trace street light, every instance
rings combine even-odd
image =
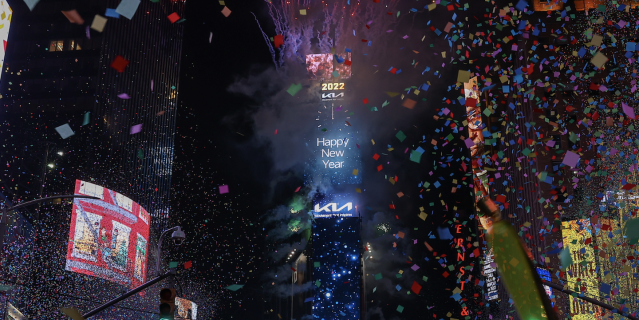
[[[175,245],[180,246],[183,242],[185,238],[185,234],[182,230],[180,226],[176,226],[163,232],[160,237],[157,248],[156,267],[156,275],[160,277],[160,261],[162,252],[161,249],[162,241],[165,234],[170,231],[173,231],[171,237],[174,241]]]

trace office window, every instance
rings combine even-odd
[[[51,52],[58,51],[63,51],[64,47],[64,41],[62,40],[54,40],[50,42],[50,44],[49,51],[53,51]]]

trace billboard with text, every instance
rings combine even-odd
[[[98,185],[88,182],[76,180],[75,194],[94,196],[101,200],[85,199],[74,199],[72,212],[66,261],[66,270],[93,276],[112,281],[128,287],[135,287],[146,281],[150,216],[146,210],[126,196]]]

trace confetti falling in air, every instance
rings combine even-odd
[[[486,238],[491,222],[477,213],[474,202],[485,195],[494,199],[527,248],[541,275],[579,294],[621,307],[623,313],[636,311],[637,211],[638,137],[635,126],[637,100],[637,10],[618,1],[582,2],[388,1],[384,0],[305,3],[277,0],[261,2],[259,9],[239,6],[231,11],[222,0],[214,5],[224,17],[202,10],[192,11],[201,31],[190,34],[182,25],[185,16],[180,0],[167,12],[160,1],[123,0],[115,7],[89,15],[80,8],[65,8],[53,21],[41,20],[38,0],[25,0],[32,21],[56,24],[54,28],[80,27],[80,36],[58,36],[28,45],[3,38],[5,55],[0,132],[4,172],[0,179],[0,193],[15,203],[69,191],[69,182],[81,177],[120,193],[120,207],[127,211],[123,195],[148,204],[151,220],[184,227],[188,240],[178,249],[165,247],[166,262],[179,269],[185,295],[199,303],[200,318],[252,318],[256,314],[273,318],[293,318],[287,308],[273,308],[277,301],[291,301],[291,278],[303,279],[292,287],[297,302],[316,304],[332,284],[307,277],[314,270],[332,268],[310,253],[314,207],[320,196],[338,193],[353,197],[361,218],[361,246],[355,258],[362,260],[369,314],[385,318],[502,319],[515,310],[500,286],[499,271]],[[65,198],[22,213],[35,224],[30,229],[11,224],[0,260],[0,290],[31,318],[60,315],[60,309],[90,311],[100,292],[119,293],[125,284],[65,270],[64,250],[79,244],[68,241],[72,201]],[[612,315],[554,290],[557,313],[572,317],[601,313],[601,319]],[[104,315],[137,318],[145,305],[156,309],[156,293],[149,291]],[[124,244],[87,233],[97,244],[86,252],[106,257]],[[159,228],[150,236],[148,270],[151,274]],[[120,31],[126,24],[127,32],[154,35],[131,44]],[[166,61],[145,65],[154,48],[166,51]],[[27,296],[33,305],[10,299]],[[141,259],[133,254],[127,258],[131,266]],[[174,50],[183,41],[184,55]],[[126,245],[137,250],[137,238]],[[342,156],[344,161],[319,162]],[[524,261],[506,260],[513,267]],[[13,21],[24,19],[16,10]],[[271,15],[249,15],[250,10]],[[206,51],[206,60],[194,53]]]

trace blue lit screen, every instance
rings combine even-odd
[[[360,252],[360,223],[358,217],[348,217],[344,218],[331,218],[317,219],[313,224],[313,266],[312,279],[315,283],[315,297],[313,305],[313,318],[322,320],[343,319],[360,319],[360,290],[361,285]]]
[[[551,275],[549,271],[549,270],[537,267],[536,270],[542,280],[551,281]],[[549,298],[552,298],[553,291],[551,287],[544,285],[543,286]],[[551,302],[551,305],[554,306],[554,302]]]

